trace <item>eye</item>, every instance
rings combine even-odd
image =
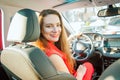
[[[46,27],[48,28],[52,26],[48,25]]]
[[[57,27],[61,27],[61,24],[59,23],[57,23]]]
[[[44,27],[50,28],[54,26],[51,24],[49,24]]]

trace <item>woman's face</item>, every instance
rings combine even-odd
[[[59,39],[61,32],[61,25],[60,20],[58,16],[53,14],[52,14],[45,16],[43,20],[43,27],[42,25],[43,29],[42,27],[42,33],[43,35],[48,41],[53,42],[57,42]]]

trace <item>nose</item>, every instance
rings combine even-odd
[[[53,27],[53,32],[57,32],[58,31],[58,27],[56,26]]]

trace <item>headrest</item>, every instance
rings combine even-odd
[[[18,11],[17,11],[15,15],[14,15],[10,24],[9,30],[8,33],[7,40],[13,42],[30,42],[34,41],[38,39],[40,34],[40,30],[37,14],[35,13],[36,12],[30,9],[22,9]]]

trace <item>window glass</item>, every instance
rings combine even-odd
[[[63,12],[62,14],[69,24],[69,29],[67,30],[73,30],[74,33],[83,32],[83,33],[86,32],[95,32],[105,34],[111,34],[112,31],[117,31],[119,35],[120,29],[120,18],[118,14],[118,16],[104,17],[99,17],[97,16],[97,12],[101,9],[107,8],[107,6],[103,6],[101,7],[95,7],[83,8],[75,9]],[[120,4],[116,4],[115,6],[120,7]],[[115,23],[113,25],[109,24],[111,23]],[[109,32],[106,32],[107,31]]]

